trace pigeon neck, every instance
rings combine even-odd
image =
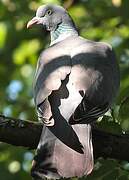
[[[51,44],[49,45],[52,45],[63,40],[68,37],[74,35],[78,35],[78,33],[75,27],[71,26],[67,24],[60,24],[56,30],[52,31],[51,32]]]

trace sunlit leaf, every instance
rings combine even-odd
[[[113,5],[117,7],[121,6],[122,0],[112,0]]]
[[[7,29],[6,24],[1,22],[0,25],[0,48],[3,48],[4,47],[7,34]]]
[[[17,49],[16,48],[13,54],[13,57],[14,63],[20,65],[24,63],[25,61],[26,63],[27,58],[33,59],[33,57],[39,49],[40,47],[40,43],[37,39],[33,39],[33,40],[28,41],[24,41]]]
[[[8,167],[9,171],[13,174],[17,173],[20,169],[21,167],[19,162],[17,161],[12,161],[9,165]]]

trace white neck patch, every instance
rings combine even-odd
[[[50,46],[63,40],[70,36],[74,35],[78,35],[78,32],[76,31],[71,31],[73,32],[64,33],[60,34],[58,38],[53,41],[51,41]]]

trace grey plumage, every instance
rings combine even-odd
[[[93,151],[92,144],[91,127],[90,123],[94,121],[101,116],[110,108],[113,101],[117,94],[119,87],[119,70],[114,53],[110,45],[103,43],[90,41],[79,36],[74,23],[66,10],[59,6],[51,5],[46,5],[40,7],[37,11],[36,16],[27,24],[28,28],[34,24],[43,24],[51,33],[51,45],[41,53],[38,63],[34,83],[34,98],[39,118],[44,124],[43,130],[37,150],[37,153],[34,159],[34,164],[32,168],[32,176],[36,179],[45,177],[54,179],[64,177],[80,177],[89,174],[93,168]]]

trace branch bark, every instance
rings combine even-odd
[[[0,141],[3,142],[13,145],[26,147],[30,149],[36,149],[36,148],[38,144],[42,129],[42,124],[33,122],[31,121],[25,121],[18,119],[7,117],[0,115]],[[93,133],[92,131],[93,136],[93,140],[94,152],[95,158],[102,157],[106,158],[108,157],[117,159],[121,160],[125,160],[129,161],[129,153],[127,153],[129,150],[129,135],[117,135],[102,131],[102,130],[95,128],[93,128]]]
[[[7,117],[0,115],[0,141],[3,142],[13,145],[18,146],[23,146],[31,149],[35,149],[36,148],[39,141],[40,135],[42,130],[42,126],[41,124],[30,121],[25,121],[18,119]]]

